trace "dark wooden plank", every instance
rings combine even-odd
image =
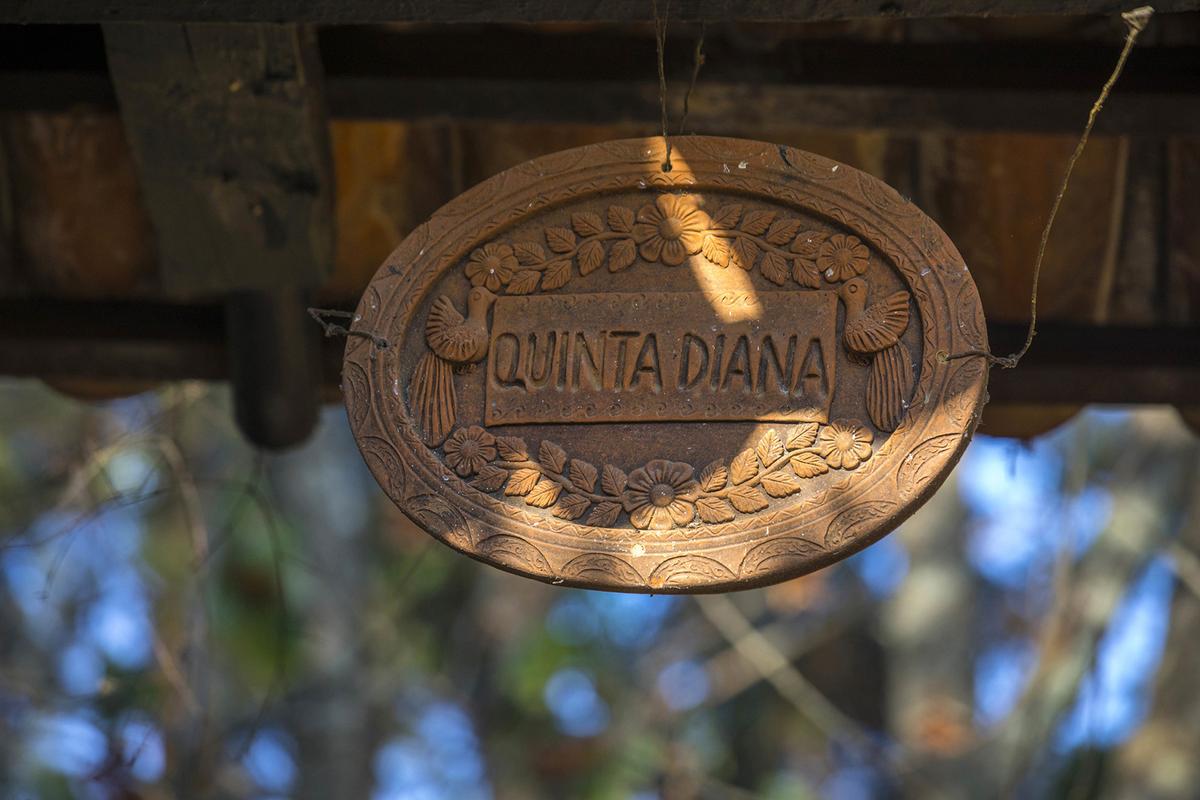
[[[690,109],[688,131],[716,135],[760,135],[773,128],[803,126],[836,130],[884,130],[910,132],[1000,131],[1035,133],[1079,133],[1095,95],[1083,91],[1059,92],[1040,90],[949,90],[937,88],[836,86],[800,86],[720,84],[709,81],[697,86]],[[454,119],[480,121],[599,124],[638,123],[652,134],[660,117],[656,82],[565,83],[560,81],[528,81],[413,79],[335,75],[325,79],[330,116],[342,119],[385,120]],[[80,106],[109,109],[116,99],[107,77],[93,73],[0,72],[0,110],[62,111]],[[1200,136],[1200,105],[1174,93],[1115,94],[1096,123],[1096,135]]]
[[[1094,92],[878,87],[719,84],[709,81],[696,86],[690,105],[687,131],[715,135],[763,136],[773,128],[804,126],[818,129],[883,130],[902,132],[1000,131],[1036,133],[1079,133],[1095,98]],[[328,82],[329,99],[336,116],[346,118],[409,120],[443,118],[482,121],[615,124],[629,122],[647,125],[646,134],[654,134],[659,119],[658,90],[655,82],[566,83],[558,81],[438,80],[333,77]],[[1096,135],[1159,135],[1165,132],[1190,135],[1200,133],[1200,104],[1183,102],[1178,95],[1168,94],[1114,95],[1095,125]]]
[[[884,129],[902,131],[1010,131],[1078,133],[1097,89],[1111,69],[1119,38],[1116,31],[1108,44],[1059,42],[900,43],[783,39],[769,49],[748,49],[735,38],[711,29],[707,37],[708,61],[695,92],[689,128],[708,133],[757,134],[777,126],[806,125],[831,129]],[[341,118],[382,119],[450,118],[557,123],[637,122],[651,131],[659,116],[657,84],[652,73],[654,43],[648,34],[618,30],[516,30],[494,26],[469,26],[399,32],[366,26],[323,30],[320,41],[330,113]],[[60,48],[54,25],[22,29],[0,26],[0,109],[59,110],[82,102],[100,107],[113,103],[101,44],[83,28],[66,26]],[[1200,47],[1139,47],[1098,123],[1097,133],[1152,135],[1200,130]],[[683,37],[668,43],[667,64],[675,113],[691,66],[691,42]]]
[[[104,27],[109,64],[127,134],[139,168],[147,205],[156,229],[163,287],[169,296],[187,296],[280,286],[314,286],[328,276],[332,260],[332,171],[315,40],[297,26],[243,25],[112,24]]]
[[[1180,138],[1168,140],[1166,157],[1166,236],[1163,245],[1165,253],[1166,316],[1171,322],[1200,318],[1200,216],[1200,138]]]
[[[32,22],[65,23],[129,21],[294,22],[334,24],[381,22],[456,22],[643,21],[652,19],[652,5],[644,0],[507,0],[503,2],[481,2],[477,0],[410,0],[402,3],[376,0],[212,0],[11,0],[0,6],[0,22]],[[670,7],[671,19],[694,21],[802,21],[881,17],[946,17],[1111,14],[1143,5],[1139,0],[675,0]],[[1191,11],[1200,8],[1199,0],[1158,0],[1153,4],[1159,13]]]

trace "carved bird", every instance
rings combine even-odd
[[[914,381],[912,363],[906,347],[899,341],[909,322],[909,294],[901,289],[867,307],[868,283],[862,278],[855,278],[842,285],[838,294],[847,308],[842,342],[850,353],[872,364],[868,378],[866,403],[869,416],[876,427],[884,431],[893,431],[904,417]]]
[[[467,296],[467,317],[463,317],[448,296],[442,295],[435,300],[427,318],[425,337],[430,351],[423,354],[414,371],[410,397],[426,444],[437,447],[449,434],[457,415],[453,372],[483,359],[487,353],[489,341],[487,314],[497,295],[483,287],[474,287]]]

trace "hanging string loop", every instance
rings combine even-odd
[[[952,360],[970,357],[983,357],[989,366],[998,366],[1005,369],[1015,368],[1030,348],[1036,335],[1038,286],[1044,258],[1052,228],[1067,190],[1072,173],[1085,148],[1097,118],[1118,78],[1140,33],[1144,30],[1154,12],[1151,6],[1143,6],[1121,14],[1127,28],[1125,41],[1117,61],[1109,77],[1103,85],[1097,98],[1091,107],[1083,132],[1070,157],[1041,236],[1034,264],[1030,305],[1030,319],[1024,343],[1018,350],[1006,356],[998,356],[986,350],[972,349],[951,354],[941,350],[935,355],[942,364]]]

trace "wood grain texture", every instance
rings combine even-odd
[[[127,134],[139,168],[144,194],[157,233],[163,289],[174,296],[269,288],[277,285],[316,286],[328,275],[332,262],[332,171],[315,44],[310,34],[297,26],[249,25],[110,24],[104,27],[109,63]]]
[[[484,3],[471,0],[411,0],[402,4],[380,0],[347,0],[335,4],[322,0],[181,0],[177,3],[166,0],[18,0],[0,6],[0,22],[20,22],[203,21],[348,23],[389,22],[465,22],[648,21],[653,18],[651,5],[641,0],[510,0]],[[770,0],[676,0],[671,9],[672,19],[687,21],[732,21],[736,20],[789,21],[830,20],[876,17],[945,17],[1114,14],[1141,5],[1133,0],[976,0]],[[1198,0],[1160,0],[1153,5],[1160,14],[1200,9]]]

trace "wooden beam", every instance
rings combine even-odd
[[[767,50],[749,49],[717,28],[706,35],[707,62],[692,98],[689,129],[713,134],[760,135],[773,128],[880,129],[911,132],[1002,131],[1078,134],[1096,92],[1115,60],[1119,36],[1107,44],[1068,42],[888,43],[784,38]],[[565,123],[635,123],[652,130],[659,116],[657,84],[653,75],[654,44],[648,32],[601,29],[588,32],[469,26],[401,32],[376,28],[332,28],[321,31],[320,51],[330,114],[342,118],[396,120],[437,118]],[[61,110],[82,103],[105,109],[115,103],[100,40],[86,28],[43,26],[22,29],[0,26],[0,108],[15,110]],[[1135,52],[1098,123],[1097,133],[1157,136],[1200,132],[1200,47],[1141,47]],[[692,39],[682,35],[668,42],[667,65],[675,114],[690,70]]]
[[[322,283],[333,270],[332,163],[315,36],[296,25],[116,23],[104,25],[108,61],[123,122],[140,174],[148,212],[156,230],[162,288],[168,297],[220,296],[227,299],[229,368],[238,423],[251,441],[263,447],[285,447],[305,440],[317,422],[316,333],[303,322],[306,290]]]
[[[403,22],[448,23],[586,21],[619,22],[652,20],[653,11],[647,0],[511,0],[492,2],[473,0],[408,0],[402,3],[371,0],[215,0],[12,0],[0,6],[0,22],[33,23],[75,23],[127,21],[224,22],[286,22],[336,24]],[[1138,0],[885,0],[676,0],[670,4],[670,18],[682,21],[809,21],[880,17],[962,17],[1115,14],[1144,4]],[[1200,0],[1157,0],[1153,4],[1159,14],[1200,10]]]
[[[163,287],[171,297],[290,286],[318,286],[332,268],[332,167],[315,40],[297,26],[244,25],[112,24],[104,27],[110,69],[126,131],[139,168],[146,205],[156,229]]]
[[[965,89],[961,90],[890,87],[805,86],[719,84],[710,81],[697,85],[690,102],[687,131],[715,135],[764,137],[772,129],[800,127],[835,130],[885,130],[899,133],[1004,132],[1059,134],[1080,132],[1095,95],[1088,92]],[[395,120],[446,119],[497,122],[612,124],[631,123],[646,125],[648,134],[656,132],[659,116],[658,85],[650,81],[614,83],[565,83],[557,81],[441,80],[338,78],[329,80],[329,97],[338,117]],[[1094,134],[1153,136],[1163,134],[1200,135],[1200,103],[1182,101],[1176,94],[1114,96],[1096,123]]]
[[[225,334],[230,309],[215,305],[71,302],[39,299],[26,301],[0,300],[0,375],[51,379],[86,378],[101,380],[224,380],[230,373]],[[988,388],[994,404],[1169,403],[1182,406],[1200,404],[1200,326],[1136,328],[1045,323],[1040,326],[1035,344],[1016,370],[993,369]],[[321,354],[323,383],[330,394],[337,391],[345,340],[326,339]],[[989,324],[989,336],[995,353],[1012,352],[1024,337],[1025,326],[1016,324]]]

